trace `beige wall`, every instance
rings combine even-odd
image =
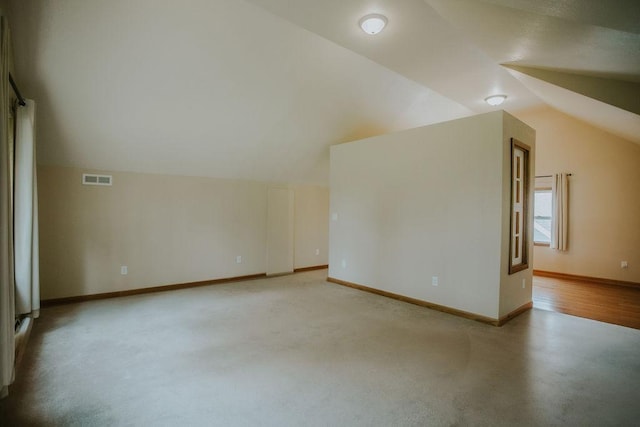
[[[113,175],[113,187],[81,186],[81,174],[94,171],[40,165],[38,179],[40,203],[40,246],[42,298],[47,299],[108,292],[262,273],[266,271],[265,261],[267,228],[267,184],[257,182],[119,172],[105,172]],[[303,235],[314,234],[305,227],[314,226],[314,221],[296,220],[296,233]],[[306,195],[304,186],[294,190],[302,198],[314,198],[314,194]],[[121,265],[128,265],[128,276],[120,275]],[[242,256],[242,264],[235,263],[238,255]],[[327,264],[321,258],[317,264]]]
[[[423,300],[496,319],[508,308],[513,309],[531,300],[530,269],[519,273],[501,285],[502,271],[506,269],[501,259],[505,244],[502,235],[509,230],[509,216],[504,213],[505,185],[509,186],[509,136],[515,136],[533,146],[533,130],[521,124],[505,125],[504,121],[517,121],[502,112],[496,112],[335,146],[331,148],[330,239],[330,277]],[[432,286],[432,276],[439,276],[439,286]],[[503,135],[503,126],[516,134]],[[523,277],[528,285],[524,291],[520,285]],[[504,292],[505,303],[499,301]]]
[[[504,113],[503,129],[502,140],[503,156],[502,207],[501,264],[500,272],[501,276],[499,314],[500,318],[525,304],[532,301],[532,268],[535,254],[534,250],[533,239],[529,237],[528,254],[529,258],[528,262],[529,268],[513,274],[509,274],[509,251],[511,200],[511,182],[509,178],[511,173],[511,138],[515,138],[530,147],[529,183],[534,183],[536,151],[537,147],[536,133],[533,129],[511,115]],[[530,204],[528,214],[529,236],[533,236],[533,203],[534,185],[529,185],[529,198]]]
[[[536,176],[562,172],[571,172],[569,195],[569,251],[559,252],[546,247],[535,247],[535,269],[548,271],[640,283],[640,145],[624,140],[550,108],[545,108],[517,114],[519,118],[537,130]],[[621,260],[629,261],[629,269],[620,269]]]
[[[295,200],[295,259],[294,268],[302,268],[328,264],[329,207],[329,188],[317,186],[294,186]]]
[[[266,271],[267,275],[283,274],[294,272],[294,230],[295,226],[294,213],[294,191],[287,187],[272,187],[268,189],[267,204],[267,230],[266,253]]]

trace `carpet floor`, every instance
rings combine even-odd
[[[203,426],[327,426],[576,425],[636,425],[640,419],[640,330],[534,309],[499,328],[326,282],[326,269],[287,276],[44,308],[35,325],[15,383],[10,388],[8,397],[0,402],[0,425],[69,426]]]

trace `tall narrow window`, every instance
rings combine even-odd
[[[509,274],[528,268],[528,244],[529,240],[527,219],[528,217],[529,159],[529,147],[519,141],[512,138],[511,177],[511,216],[510,239],[510,255]]]
[[[551,241],[552,213],[552,193],[551,188],[540,188],[536,186],[534,200],[534,244],[539,245],[550,245]]]

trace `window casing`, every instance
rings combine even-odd
[[[534,233],[533,231],[534,244],[539,245],[549,246],[551,242],[552,210],[552,192],[551,188],[541,187],[536,186],[534,197]]]
[[[529,156],[530,148],[521,142],[512,138],[511,155],[511,211],[509,257],[509,275],[528,268],[528,259],[529,237],[528,233],[529,191]]]

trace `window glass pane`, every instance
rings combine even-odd
[[[535,190],[534,207],[534,242],[541,243],[550,243],[551,237],[551,221],[552,211],[551,190]]]

